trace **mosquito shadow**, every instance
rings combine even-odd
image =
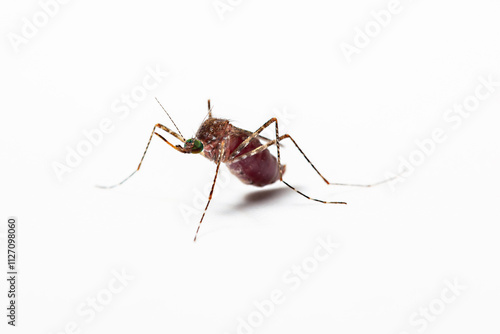
[[[269,189],[254,191],[246,195],[240,203],[235,205],[232,209],[245,209],[260,205],[263,203],[269,203],[290,193],[290,189],[286,188],[276,188],[272,189]]]

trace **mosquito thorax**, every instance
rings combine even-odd
[[[201,141],[194,138],[191,138],[186,141],[184,145],[184,149],[190,153],[201,153],[203,150],[203,144]]]

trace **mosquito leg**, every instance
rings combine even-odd
[[[210,99],[208,99],[208,117],[211,118],[212,118],[212,111]]]
[[[282,180],[281,180],[284,184],[299,194],[310,200],[311,200],[325,204],[347,204],[346,202],[328,201],[312,198],[309,196],[296,189],[296,188],[287,183],[286,181]]]
[[[194,241],[195,242],[196,242],[198,233],[202,222],[207,210],[212,198],[213,193],[219,170],[221,162],[223,159],[223,155],[225,151],[224,147],[225,145],[225,141],[222,141],[221,146],[219,152],[219,156],[217,161],[217,165],[215,175],[207,203],[204,211],[201,218],[197,229],[195,234]]]
[[[273,140],[269,142],[262,145],[251,151],[239,156],[231,161],[231,163],[233,163],[242,160],[260,152],[273,145],[276,144],[276,140]],[[318,170],[307,157],[294,140],[289,134],[286,134],[279,137],[280,142],[281,141],[287,138],[291,140],[299,151],[321,178],[328,184],[330,184],[330,183]]]
[[[325,182],[329,185],[346,186],[367,187],[371,187],[385,183],[393,180],[398,177],[399,176],[397,176],[387,179],[371,184],[356,184],[336,183],[332,183],[327,180],[317,169],[307,157],[295,141],[290,135],[286,134],[281,137],[280,136],[280,140],[287,138],[289,138],[293,143],[306,160],[308,161],[311,166]]]
[[[242,132],[243,132],[250,136],[251,134],[252,136],[253,132],[243,129],[237,127],[233,125],[233,127],[241,131]],[[271,142],[272,140],[264,136],[260,135],[258,135],[257,138],[264,140],[267,142]]]
[[[278,166],[280,177],[280,181],[283,181],[283,172],[281,168],[280,157],[280,139],[279,134],[278,123],[277,119],[274,117],[269,120],[256,131],[249,135],[231,154],[228,159],[230,161],[234,159],[254,138],[259,137],[262,131],[273,123],[275,123],[275,133],[276,139],[267,144],[271,145],[270,143],[276,144],[277,150],[277,154]]]
[[[266,149],[270,146],[276,144],[277,140],[273,140],[269,142],[258,147],[253,150],[235,158],[227,162],[234,163],[241,160],[245,159],[258,153]],[[281,180],[283,183],[296,192],[310,200],[320,202],[326,204],[347,204],[344,202],[334,202],[321,200],[312,198],[298,190],[283,180]],[[306,159],[320,176],[328,183],[325,179],[314,166],[300,149],[292,138],[287,134],[279,137],[279,141],[287,138],[291,139]]]
[[[311,166],[324,181],[329,185],[343,186],[366,187],[373,187],[384,183],[389,182],[397,178],[399,176],[394,176],[394,177],[387,179],[371,184],[358,184],[336,183],[332,183],[327,180],[318,170],[301,149],[295,141],[288,133],[284,135],[279,137],[280,142],[285,139],[290,139],[299,151]],[[276,144],[276,140],[273,140],[243,155],[239,156],[230,162],[233,163],[242,160],[260,152],[273,145]]]
[[[274,145],[277,142],[274,140],[270,140],[270,141],[254,149],[253,150],[241,155],[229,160],[228,163],[235,163],[239,161],[243,160],[252,156],[266,149],[270,146]],[[280,141],[282,138],[281,136]]]
[[[344,202],[333,202],[325,201],[313,198],[299,191],[295,188],[283,180],[283,172],[281,167],[280,158],[280,139],[283,139],[279,135],[278,122],[276,118],[272,118],[263,125],[256,131],[247,137],[232,153],[228,159],[227,163],[228,162],[232,163],[236,160],[236,156],[249,144],[251,140],[258,136],[264,129],[273,123],[275,124],[276,139],[257,148],[252,151],[259,150],[253,154],[255,154],[261,151],[271,145],[276,143],[277,151],[278,168],[280,176],[280,181],[281,181],[290,188],[301,195],[311,200],[327,204],[347,204]],[[290,138],[292,137],[284,135],[284,138]],[[319,173],[314,166],[312,167]],[[250,154],[250,152],[246,154]],[[320,176],[324,179],[321,175]]]
[[[103,186],[97,185],[98,188],[108,189],[113,188],[122,184],[133,176],[140,168],[145,156],[148,149],[151,141],[154,134],[157,134],[159,136],[172,147],[177,150],[182,152],[180,149],[169,142],[167,140],[157,133],[156,133],[156,129],[159,128],[163,130],[172,135],[178,139],[183,142],[185,142],[185,141],[180,135],[164,126],[163,125],[158,123],[154,127],[152,132],[150,136],[146,147],[139,164],[136,170],[130,175],[122,181],[117,184],[110,186]]]
[[[270,125],[274,122],[276,125],[276,140],[271,142],[276,143],[278,148],[278,167],[280,163],[279,139],[278,126],[277,120],[276,118],[272,118],[263,125],[256,131],[250,134],[249,132],[249,135],[231,154],[228,159],[230,161],[234,159],[250,142],[252,140],[257,137],[259,137],[261,132]],[[281,169],[280,171],[280,181],[281,179]]]
[[[286,134],[281,137],[280,136],[280,140],[288,138],[290,139],[299,151],[303,156],[309,163],[311,166],[325,182],[329,185],[345,186],[366,187],[371,187],[379,185],[393,180],[397,178],[399,176],[397,176],[387,179],[371,184],[356,184],[336,183],[332,183],[327,180],[318,170],[307,157],[295,141],[290,135]]]
[[[399,177],[400,177],[400,175],[396,175],[396,176],[371,184],[355,184],[337,183],[329,183],[330,185],[343,186],[365,187],[372,187],[389,182]]]

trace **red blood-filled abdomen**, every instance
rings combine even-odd
[[[267,149],[235,163],[226,162],[227,166],[231,172],[233,174],[239,178],[243,183],[261,187],[273,183],[279,179],[279,173],[277,159]],[[232,135],[227,139],[226,146],[227,151],[226,156],[229,156],[247,136],[243,134]],[[236,156],[240,156],[262,145],[258,139],[254,139]],[[284,173],[284,167],[282,166],[283,171]]]

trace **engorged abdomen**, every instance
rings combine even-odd
[[[260,187],[271,184],[280,179],[277,160],[267,149],[235,163],[226,163],[230,171],[244,183]],[[226,145],[229,154],[234,151],[242,141],[248,137],[244,136],[236,136],[232,135],[229,139]],[[240,156],[262,145],[258,139],[253,139],[236,157]],[[284,174],[284,165],[280,166]]]

